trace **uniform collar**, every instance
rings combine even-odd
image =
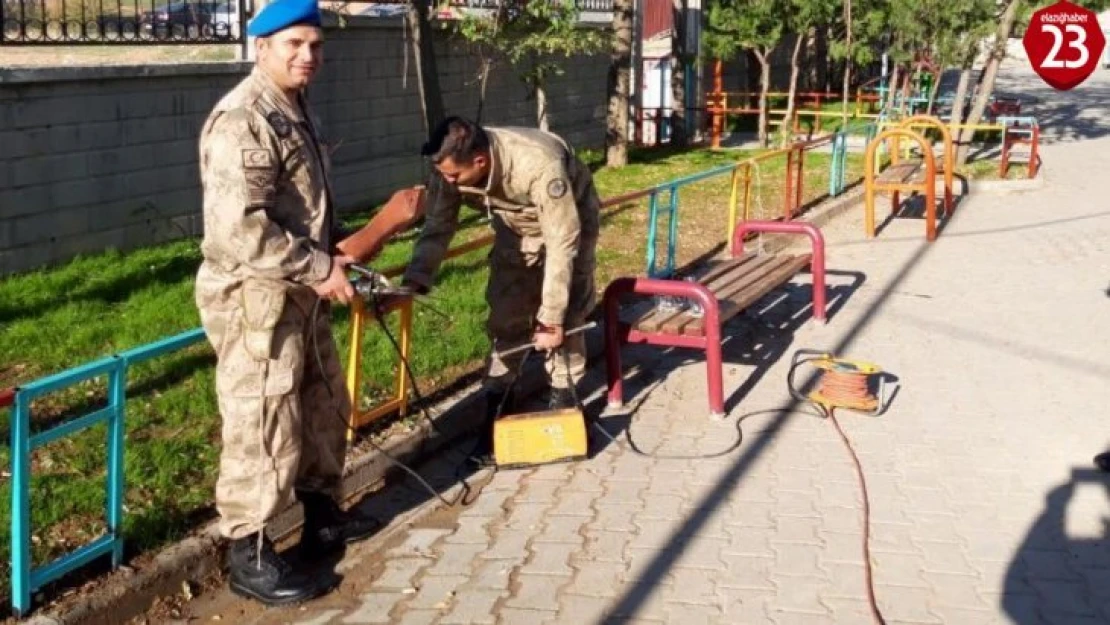
[[[504,168],[507,162],[502,151],[503,146],[495,131],[491,131],[488,127],[486,130],[490,146],[490,172],[487,178],[485,193],[489,194],[493,188],[501,186],[501,180],[504,174]]]
[[[303,92],[297,94],[297,101],[291,102],[284,92],[277,85],[257,64],[252,71],[252,76],[261,89],[266,99],[282,113],[296,123],[305,122]]]

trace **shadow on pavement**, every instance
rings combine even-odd
[[[1110,518],[1098,519],[1099,529],[1083,537],[1070,537],[1068,529],[1068,508],[1075,502],[1077,491],[1085,485],[1095,485],[1101,493],[1102,508],[1110,498],[1110,475],[1092,468],[1072,468],[1071,480],[1054,488],[1046,494],[1044,511],[1033,524],[1006,571],[1000,606],[1015,625],[1040,625],[1044,623],[1069,622],[1107,622],[1110,616]],[[1091,507],[1080,504],[1074,514],[1089,517]],[[1073,516],[1073,520],[1089,528],[1093,519],[1078,519]]]

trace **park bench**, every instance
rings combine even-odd
[[[1035,117],[999,117],[998,122],[1004,126],[1000,163],[999,176],[1005,180],[1010,166],[1015,163],[1023,163],[1027,165],[1027,178],[1035,178],[1040,165],[1039,146],[1040,137],[1039,126]]]
[[[708,374],[708,396],[711,415],[721,418],[724,414],[722,355],[722,326],[766,295],[790,281],[797,274],[808,268],[813,276],[813,317],[824,323],[826,309],[824,240],[819,230],[811,224],[797,222],[743,221],[734,230],[729,258],[708,262],[684,279],[670,278],[623,277],[615,280],[606,288],[603,301],[606,318],[605,345],[607,362],[608,402],[611,407],[623,406],[623,389],[620,352],[622,345],[631,343],[699,349],[705,351]],[[743,240],[751,233],[801,234],[810,237],[811,253],[766,255],[744,251]],[[629,296],[666,298],[630,320],[621,320],[621,301]],[[680,300],[693,306],[674,306],[673,300]]]
[[[893,214],[897,213],[901,204],[901,193],[921,193],[925,198],[926,240],[933,241],[936,237],[936,176],[942,176],[944,188],[943,217],[950,217],[954,207],[954,196],[953,192],[955,149],[949,130],[938,118],[918,114],[903,120],[898,126],[885,130],[868,144],[865,159],[865,229],[868,237],[875,237],[875,195],[884,191],[891,194]],[[921,133],[915,132],[914,127],[935,128],[943,139],[943,161],[938,167],[931,142]],[[876,152],[883,143],[890,144],[891,165],[877,173]],[[903,158],[900,154],[900,142],[904,138],[916,143],[920,152],[920,158]]]

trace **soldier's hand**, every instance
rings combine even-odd
[[[537,350],[552,351],[559,348],[563,344],[565,337],[563,326],[547,325],[540,324],[534,334],[533,342]]]
[[[355,261],[351,257],[344,255],[333,256],[331,271],[327,279],[322,283],[313,288],[319,297],[333,301],[338,301],[343,304],[347,304],[355,295],[354,290],[347,277],[346,266]]]

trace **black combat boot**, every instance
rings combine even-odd
[[[227,557],[230,589],[237,595],[254,599],[268,606],[286,605],[303,602],[317,597],[329,590],[326,585],[318,583],[306,574],[295,572],[286,560],[276,553],[269,538],[264,536],[260,547],[257,533],[246,537],[233,540],[228,548]]]
[[[304,517],[300,547],[302,554],[310,558],[329,554],[347,544],[365,539],[381,528],[382,524],[378,519],[352,511],[343,511],[329,494],[297,490],[296,495],[303,505]]]
[[[487,390],[485,394],[486,403],[485,414],[479,433],[479,438],[476,446],[470,457],[471,462],[480,467],[486,467],[495,465],[493,438],[494,440],[494,424],[498,417],[507,413],[511,414],[515,407],[515,393],[511,390],[506,392],[500,391]]]

